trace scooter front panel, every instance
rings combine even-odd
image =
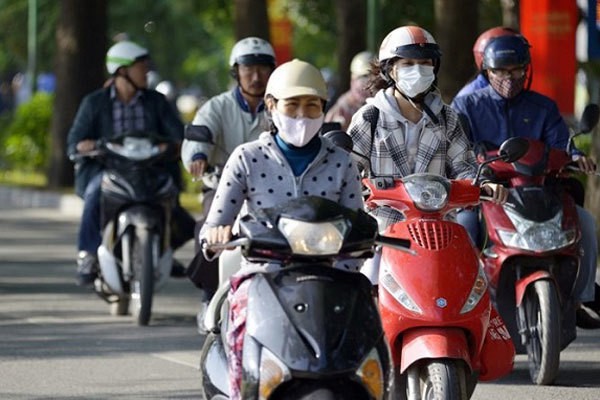
[[[371,295],[371,285],[365,277],[359,274],[341,271],[330,268],[317,267],[285,270],[271,275],[255,275],[249,293],[247,325],[247,334],[267,348],[293,370],[323,374],[336,371],[356,369],[364,357],[383,336],[379,315]]]

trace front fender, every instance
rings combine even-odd
[[[126,231],[129,226],[132,226],[149,231],[161,231],[162,215],[156,211],[158,210],[140,205],[128,208],[119,214],[117,222],[117,235],[120,236]]]
[[[419,328],[412,329],[404,333],[401,341],[402,351],[400,369],[400,373],[404,373],[408,367],[418,360],[425,359],[437,359],[441,358],[462,359],[472,370],[472,364],[467,339],[463,330],[456,328]]]
[[[551,273],[545,270],[539,270],[525,277],[520,279],[515,282],[515,286],[516,306],[520,307],[526,290],[529,285],[530,284],[538,280],[548,279],[553,280],[553,277]]]

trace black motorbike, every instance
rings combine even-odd
[[[377,236],[377,222],[364,211],[353,211],[327,199],[310,196],[291,200],[279,206],[260,210],[241,219],[239,237],[225,245],[209,247],[213,249],[241,246],[243,257],[254,262],[279,262],[282,268],[276,271],[254,274],[250,282],[243,356],[242,395],[244,399],[296,400],[303,399],[383,399],[389,397],[392,371],[390,357],[370,282],[361,274],[332,268],[337,260],[371,257]],[[202,389],[205,400],[228,399],[227,341],[225,337],[228,321],[228,308],[226,297],[229,287],[228,283],[219,289],[209,306],[204,320],[208,333],[201,354]],[[399,238],[393,244],[406,250],[407,242]]]
[[[95,292],[111,305],[111,315],[127,315],[132,302],[132,313],[138,325],[147,325],[150,319],[154,292],[163,286],[170,275],[173,253],[170,244],[172,211],[176,203],[178,191],[170,174],[164,167],[164,161],[172,149],[153,135],[142,133],[133,133],[97,143],[97,149],[74,157],[94,157],[104,165],[101,187],[101,212],[102,242],[98,250],[100,273],[94,284]]]

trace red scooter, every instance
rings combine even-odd
[[[475,180],[450,180],[435,174],[414,174],[403,178],[373,177],[363,180],[370,193],[366,201],[367,207],[390,207],[401,212],[406,219],[389,226],[383,233],[383,237],[410,238],[414,255],[383,244],[379,274],[379,308],[386,337],[390,346],[396,374],[395,382],[396,392],[409,399],[468,399],[473,393],[477,380],[492,380],[507,374],[512,370],[514,351],[509,335],[501,319],[491,306],[486,277],[476,249],[472,244],[465,229],[448,217],[454,209],[478,205],[480,198],[480,189]],[[518,158],[522,152],[512,139],[502,146],[500,158],[510,162]]]
[[[561,350],[567,347],[576,337],[575,313],[577,300],[572,295],[580,264],[580,232],[577,212],[573,198],[560,182],[564,172],[572,162],[568,151],[548,148],[542,141],[520,138],[528,143],[528,151],[516,162],[510,163],[499,160],[491,162],[485,161],[493,179],[506,185],[510,191],[509,200],[502,206],[485,201],[481,207],[486,226],[487,242],[483,244],[482,258],[494,302],[512,337],[518,353],[527,353],[532,382],[539,385],[552,384],[558,373]],[[590,104],[583,114],[580,127],[578,134],[590,132],[598,121],[598,106]],[[486,151],[479,159],[498,156],[496,151]]]

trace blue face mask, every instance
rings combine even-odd
[[[286,143],[296,147],[304,147],[319,131],[323,125],[324,117],[323,113],[320,117],[314,119],[302,117],[298,118],[291,118],[275,110],[274,109],[271,113],[272,120],[280,136]]]

